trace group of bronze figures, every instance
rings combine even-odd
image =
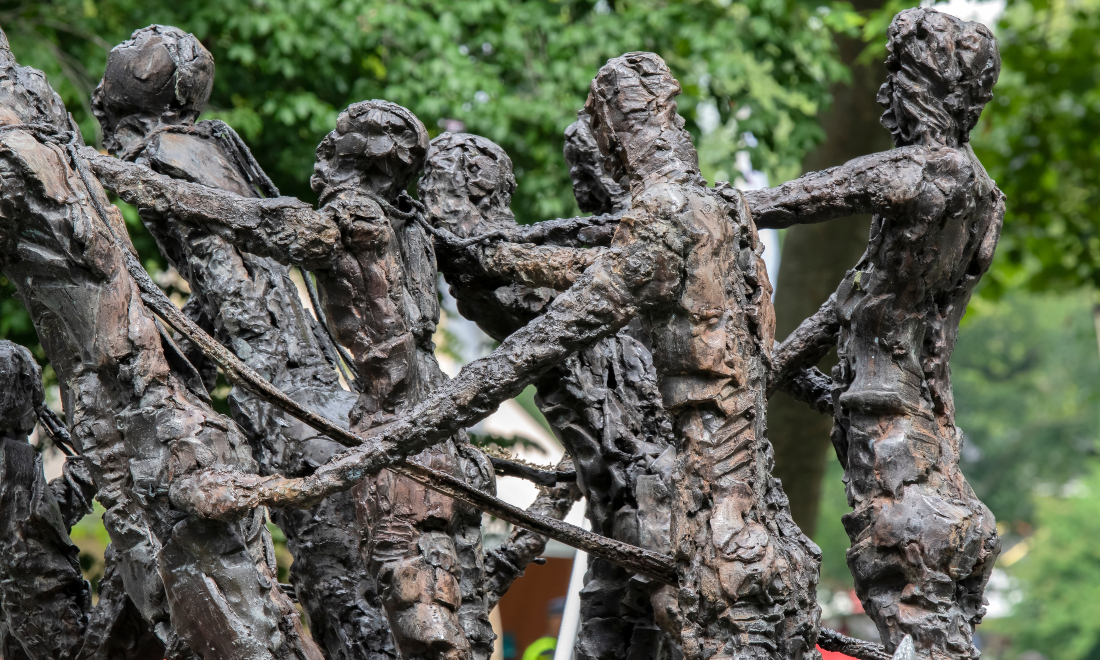
[[[489,611],[553,536],[593,553],[581,595],[581,624],[573,654],[581,660],[813,659],[818,644],[869,659],[900,652],[936,660],[977,659],[973,636],[999,543],[993,518],[961,474],[948,361],[969,296],[994,256],[1005,202],[967,142],[1000,71],[996,42],[987,28],[924,8],[899,13],[889,28],[888,78],[878,96],[896,147],[766,190],[743,192],[723,182],[708,188],[675,100],[681,88],[659,56],[636,51],[608,61],[595,76],[586,105],[564,136],[578,207],[594,215],[518,225],[508,205],[517,184],[508,154],[484,137],[446,132],[432,140],[413,112],[383,100],[352,104],[319,146],[312,182],[319,208],[281,195],[235,132],[221,121],[196,121],[211,92],[215,63],[197,39],[175,28],[152,25],[114,49],[92,103],[109,156],[88,147],[42,73],[17,64],[4,38],[0,43],[0,266],[29,312],[61,388],[64,422],[45,406],[40,371],[26,348],[0,344],[0,658],[20,659],[489,659],[494,646]],[[853,511],[844,517],[857,592],[884,645],[862,644],[821,628],[816,593],[821,551],[792,522],[766,435],[768,395],[779,389],[834,418],[832,438]],[[779,344],[758,231],[863,213],[875,214],[866,252],[822,309]],[[464,432],[527,385],[568,452],[563,464],[540,470],[485,455]],[[440,273],[466,316],[500,344],[449,380],[434,358]],[[191,286],[184,309],[173,307],[144,273],[107,189],[136,207],[164,256]],[[95,498],[111,540],[95,606],[68,534]],[[495,500],[496,472],[538,479],[542,493],[525,513]],[[39,456],[26,439],[37,423],[67,455],[63,476],[46,484]],[[519,523],[502,547],[482,550],[482,510]],[[293,560],[289,585],[278,583],[267,516],[284,532]],[[232,383],[229,418],[214,411],[210,396],[219,368]],[[559,522],[583,494],[594,534]],[[835,346],[841,359],[829,377],[814,366]],[[305,308],[289,269],[302,273],[315,314]],[[294,601],[309,615],[307,634]]]

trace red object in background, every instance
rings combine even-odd
[[[505,634],[511,633],[514,637],[516,658],[520,657],[527,646],[547,634],[548,608],[551,600],[567,594],[573,563],[573,558],[547,558],[547,563],[541,566],[534,564],[528,566],[523,576],[516,580],[500,602],[501,628]]]
[[[821,653],[823,660],[856,660],[850,656],[837,652],[824,650],[818,645],[817,650]]]
[[[852,605],[852,614],[861,614],[865,613],[862,603],[856,593],[854,589],[848,590],[848,595],[851,601]]]

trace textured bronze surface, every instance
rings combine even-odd
[[[926,8],[900,12],[889,28],[888,80],[879,92],[879,101],[886,109],[881,122],[892,133],[897,148],[805,176],[774,189],[745,194],[759,222],[781,227],[791,221],[818,222],[842,215],[874,213],[868,250],[839,286],[835,297],[840,363],[833,371],[834,445],[845,470],[849,502],[855,509],[843,519],[853,545],[847,555],[859,596],[890,651],[908,634],[921,657],[962,659],[979,657],[972,641],[973,629],[984,613],[983,592],[1000,547],[992,514],[976,497],[957,466],[963,437],[955,423],[948,362],[969,297],[993,257],[1004,213],[1004,198],[969,147],[968,135],[991,96],[1001,66],[996,43],[988,29]]]
[[[250,450],[236,426],[210,409],[200,383],[172,365],[178,355],[143,304],[125,263],[133,257],[120,214],[108,204],[102,188],[82,176],[73,143],[78,141],[58,99],[39,72],[16,65],[5,40],[0,51],[4,78],[4,128],[0,138],[0,184],[5,202],[0,212],[0,264],[30,313],[59,380],[72,438],[94,478],[129,599],[171,657],[186,657],[192,653],[229,658],[322,657],[302,630],[292,603],[279,592],[273,580],[274,559],[263,541],[263,511],[246,512],[236,522],[194,521],[170,505],[169,482],[201,463],[233,465],[247,472],[256,469]],[[132,631],[133,639],[146,639],[144,631]]]
[[[191,293],[184,311],[274,387],[287,392],[302,405],[344,422],[356,396],[338,386],[334,356],[320,327],[304,309],[285,265],[240,250],[208,228],[183,222],[172,213],[139,206],[139,214],[165,256],[190,285]],[[206,102],[214,78],[213,60],[193,36],[171,27],[155,26],[140,30],[110,53],[106,73],[93,98],[93,108],[103,127],[105,146],[125,160],[141,163],[165,175],[250,197],[277,197],[279,193],[230,127],[220,122],[193,122]],[[288,548],[295,559],[289,577],[310,619],[311,633],[333,658],[396,656],[374,581],[359,557],[359,534],[351,494],[340,494],[306,511],[272,509],[271,516],[287,537]],[[339,451],[343,447],[238,385],[229,394],[231,413],[254,449],[262,474],[304,475]],[[212,375],[212,363],[187,340],[189,361]],[[162,98],[163,80],[180,80],[184,92]]]
[[[999,549],[994,522],[960,473],[948,361],[969,295],[992,259],[1005,203],[966,142],[1000,72],[996,45],[987,29],[924,8],[899,13],[889,31],[890,76],[879,97],[897,147],[760,192],[705,184],[675,99],[681,88],[659,56],[629,52],[600,68],[578,120],[565,131],[565,154],[580,209],[597,214],[519,226],[508,208],[517,183],[507,153],[481,136],[445,133],[432,141],[411,111],[381,100],[350,105],[318,148],[313,183],[320,209],[280,195],[234,131],[223,123],[195,121],[209,93],[214,63],[196,39],[172,27],[151,26],[114,50],[93,102],[111,158],[84,147],[40,73],[18,66],[3,43],[0,102],[0,264],[28,308],[61,383],[65,423],[44,410],[36,366],[20,348],[0,343],[0,416],[0,504],[8,514],[1,536],[0,636],[4,657],[128,657],[489,659],[493,640],[487,612],[553,537],[590,552],[575,654],[580,659],[815,659],[815,643],[868,660],[901,655],[946,660],[978,657],[971,643],[985,584]],[[849,566],[886,649],[821,630],[815,595],[821,551],[792,522],[767,439],[767,396],[777,390],[835,416],[833,441],[849,482]],[[774,340],[774,316],[757,228],[821,222],[855,213],[876,213],[868,250],[831,299],[779,345]],[[469,443],[464,432],[528,385],[568,455],[553,471],[488,457]],[[441,273],[464,314],[501,344],[449,380],[433,355]],[[160,249],[192,287],[186,308],[177,310],[138,264],[118,212],[107,203],[99,182],[138,208]],[[96,493],[112,540],[97,608],[92,608],[65,530],[87,512]],[[309,616],[315,645],[276,582],[264,506],[288,536],[295,593]],[[37,417],[69,456],[63,477],[46,486],[26,438]],[[544,487],[527,512],[495,499],[494,470],[530,479]],[[486,554],[481,548],[481,510],[517,524],[504,545]],[[212,412],[208,391],[219,368],[231,382],[232,421]],[[320,323],[304,310],[288,273],[302,268]],[[592,533],[560,522],[583,493]],[[830,379],[815,366],[836,345],[841,359]],[[25,586],[45,573],[60,586],[40,593]],[[354,392],[339,386],[343,366]]]

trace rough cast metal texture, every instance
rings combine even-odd
[[[106,548],[104,573],[98,585],[98,603],[92,609],[90,588],[81,575],[76,548],[68,538],[68,529],[90,511],[95,488],[82,457],[68,457],[61,476],[45,485],[40,457],[25,439],[35,423],[35,408],[44,405],[41,374],[28,349],[0,340],[0,502],[0,521],[4,521],[0,544],[0,657],[16,660],[45,658],[95,660],[111,660],[124,657],[136,660],[160,660],[166,650],[126,596],[113,546]]]
[[[1001,66],[996,44],[988,29],[926,8],[899,13],[889,28],[888,80],[879,92],[879,102],[887,109],[881,120],[899,148],[806,176],[775,189],[747,194],[757,218],[765,222],[816,222],[858,213],[875,213],[867,253],[842,282],[836,294],[840,363],[833,371],[836,411],[832,442],[845,469],[848,497],[854,511],[843,518],[853,545],[847,555],[859,596],[890,651],[909,633],[920,656],[941,659],[978,658],[972,631],[984,613],[983,591],[1000,548],[993,517],[965,481],[958,464],[963,435],[955,425],[948,362],[969,297],[993,257],[1004,212],[1004,199],[968,145],[968,135],[991,96]]]
[[[765,369],[770,343],[770,298],[748,212],[707,191],[697,171],[694,152],[671,98],[680,90],[658,57],[644,53],[617,59],[603,69],[593,92],[593,127],[602,148],[630,179],[633,202],[608,248],[599,248],[590,265],[532,321],[507,337],[492,355],[467,365],[458,376],[428,393],[410,411],[371,431],[363,445],[350,449],[305,479],[258,480],[226,469],[211,469],[173,484],[173,501],[200,515],[224,518],[256,504],[302,507],[331,492],[352,488],[362,475],[387,467],[470,426],[574,352],[616,332],[641,311],[655,339],[654,356],[665,405],[679,415],[681,443],[690,438],[680,482],[691,476],[686,502],[673,503],[674,532],[678,507],[684,536],[672,538],[682,564],[680,606],[684,613],[684,652],[694,658],[711,651],[757,653],[772,658],[812,654],[818,611],[813,599],[818,551],[791,523],[781,491],[768,475],[769,446],[763,434]],[[292,200],[253,201],[155,175],[146,169],[91,155],[97,174],[126,200],[139,205],[165,205],[198,222],[217,223],[242,244],[327,269],[342,249],[333,243],[352,219],[341,213],[316,213]],[[677,293],[689,285],[699,286],[694,301]],[[704,251],[695,244],[710,232],[715,236]],[[692,323],[701,323],[697,340],[692,335]],[[723,322],[708,333],[712,318]],[[709,524],[714,502],[722,503]]]
[[[522,576],[526,567],[544,552],[547,542],[546,538],[518,526],[513,529],[504,543],[486,554],[485,559],[486,583],[485,588],[489,609],[494,608],[516,579]],[[542,487],[538,496],[528,511],[560,520],[565,518],[572,507],[582,496],[575,482],[565,482],[552,487]],[[564,458],[559,464],[559,469],[572,468],[572,463],[568,458]]]
[[[40,72],[16,65],[4,38],[0,54],[4,132],[0,133],[0,187],[5,201],[0,209],[0,265],[28,310],[57,375],[73,439],[94,477],[128,596],[172,657],[190,657],[192,652],[208,657],[243,658],[322,657],[302,629],[293,604],[277,589],[270,543],[264,543],[262,510],[247,512],[235,522],[193,520],[173,507],[168,496],[170,481],[199,466],[232,465],[249,472],[256,469],[250,450],[236,426],[213,411],[191,378],[174,370],[172,363],[181,358],[142,303],[124,266],[122,250],[131,249],[118,211],[102,217],[95,207],[111,208],[102,189],[92,180],[89,186],[74,168],[78,162],[72,142],[78,140],[60,102]]]
[[[138,212],[163,253],[189,284],[192,291],[185,310],[248,365],[301,404],[345,423],[356,395],[340,387],[324,332],[303,307],[286,265],[239,250],[208,227],[181,222],[173,213],[141,206]],[[153,26],[136,31],[131,39],[111,50],[105,75],[93,98],[93,110],[103,127],[104,143],[114,154],[173,177],[252,197],[278,195],[231,128],[220,122],[193,122],[207,101],[215,69],[211,56],[193,36],[171,27]],[[331,659],[397,656],[373,581],[360,557],[355,507],[350,494],[340,494],[309,510],[272,510],[272,518],[285,534],[294,561],[289,575],[298,599],[309,616],[311,633]],[[236,386],[229,395],[232,415],[249,439],[263,474],[306,475],[343,447]],[[193,364],[204,365],[201,354],[188,350]]]
[[[90,588],[81,575],[77,549],[70,541],[64,516],[43,476],[41,457],[26,439],[37,423],[35,408],[42,405],[43,391],[40,371],[29,350],[7,341],[0,341],[0,658],[75,658],[81,648],[91,602]]]
[[[623,217],[613,244],[648,243],[661,251],[648,287],[661,287],[652,307],[642,314],[653,339],[653,351],[664,407],[673,415],[679,450],[674,473],[671,546],[680,571],[679,599],[684,657],[691,659],[710,657],[813,657],[819,611],[814,601],[819,551],[791,522],[780,486],[770,476],[771,448],[765,437],[766,413],[765,387],[774,326],[768,282],[760,255],[762,251],[746,207],[730,205],[707,189],[698,172],[697,157],[673,102],[680,89],[662,60],[650,54],[635,53],[609,61],[594,80],[586,107],[610,173],[629,184],[633,203]]]
[[[922,145],[872,156],[745,199],[731,188],[706,189],[673,99],[680,89],[658,57],[636,52],[609,62],[595,79],[586,112],[604,160],[604,172],[630,190],[630,206],[618,222],[606,218],[554,221],[533,229],[505,227],[466,241],[459,226],[431,228],[457,274],[500,284],[469,294],[463,304],[512,311],[481,322],[505,337],[496,351],[435,388],[409,395],[410,371],[422,365],[408,358],[421,342],[407,316],[381,334],[388,349],[371,363],[352,351],[374,377],[351,417],[366,434],[363,444],[339,455],[305,478],[259,480],[225,465],[196,471],[173,484],[172,502],[197,515],[228,520],[258,504],[302,507],[359,484],[362,478],[453,436],[532,383],[637,319],[651,346],[658,387],[680,449],[675,465],[670,544],[680,571],[678,602],[683,653],[688,657],[814,657],[818,611],[813,601],[818,551],[791,523],[782,491],[770,475],[770,448],[765,437],[765,392],[806,378],[781,370],[773,375],[770,294],[748,208],[762,226],[780,226],[875,210],[894,222],[918,222],[917,240],[881,220],[864,264],[838,292],[835,318],[825,310],[800,346],[780,347],[775,357],[810,370],[816,350],[839,329],[843,360],[832,384],[811,371],[805,397],[824,409],[821,386],[835,387],[839,453],[848,470],[856,513],[848,519],[858,584],[891,645],[910,632],[923,654],[951,656],[974,617],[953,628],[953,608],[974,608],[996,549],[987,518],[956,470],[958,434],[951,425],[945,362],[966,297],[993,251],[997,210],[982,205],[998,196],[973,176],[971,205],[951,206],[948,191],[972,181],[943,166],[940,150],[953,150],[980,170],[960,138],[974,123],[996,76],[996,64],[979,60],[994,47],[987,33],[974,27],[942,39],[948,30],[913,30],[923,40],[931,33],[935,48],[911,50],[932,60],[908,69],[900,56],[884,97],[895,105],[886,122],[896,135]],[[366,268],[367,260],[354,243],[374,244],[380,214],[396,227],[417,227],[416,205],[397,194],[414,159],[400,153],[422,143],[414,118],[395,106],[376,105],[376,123],[390,123],[392,131],[358,130],[353,123],[363,104],[344,114],[328,145],[321,145],[317,181],[325,206],[320,214],[293,200],[250,200],[161,177],[90,154],[99,176],[129,202],[170,210],[191,223],[211,223],[238,245],[328,273],[347,245],[357,261],[347,272]],[[879,350],[868,304],[904,330],[913,319],[899,301],[910,301],[930,322],[936,341],[905,338],[930,384],[908,393],[924,396],[947,446],[941,457],[923,453],[910,461],[927,467],[911,481],[890,491],[877,482],[876,457],[848,456],[848,434],[871,436],[881,428],[923,428],[921,402],[889,407],[871,395],[844,400],[877,376],[859,355]],[[909,489],[948,494],[966,509],[950,539],[979,539],[963,548],[884,545],[878,532],[895,528],[890,507]],[[394,510],[380,476],[370,481],[374,497],[359,496],[365,521],[378,521]],[[349,347],[373,330],[369,318],[334,318],[338,336]],[[944,561],[971,561],[972,576],[946,589],[932,569]],[[446,575],[454,557],[439,534],[424,533],[426,553]],[[933,255],[938,240],[956,246],[957,260],[893,259],[911,249]],[[449,514],[415,491],[401,501],[430,512],[442,528]],[[332,292],[354,297],[378,280],[380,292],[398,279],[376,273],[356,290],[340,289],[334,276]],[[939,106],[922,97],[929,89],[949,90]],[[430,598],[447,598],[457,587],[436,584]],[[425,575],[417,566],[398,585],[414,584]],[[434,652],[450,656],[457,647],[445,639]],[[407,263],[405,276],[413,283],[426,281]],[[975,222],[973,235],[946,221]],[[865,295],[864,281],[885,291],[883,296]],[[959,602],[931,601],[929,595],[948,593]],[[911,588],[901,589],[897,575],[914,576]],[[920,76],[940,76],[935,85],[923,85]],[[381,249],[373,263],[392,263]],[[356,169],[357,155],[367,152],[366,165]],[[920,528],[902,531],[921,542]],[[328,301],[329,310],[356,310]],[[907,359],[899,352],[877,362]],[[593,475],[578,467],[582,484]]]
[[[434,357],[431,339],[438,317],[434,256],[423,227],[408,218],[400,192],[420,169],[427,149],[426,130],[410,112],[396,105],[379,101],[355,104],[339,116],[336,129],[320,144],[313,184],[324,204],[320,213],[285,199],[259,200],[260,209],[286,213],[278,224],[237,225],[229,236],[239,248],[310,269],[317,275],[323,307],[337,340],[351,351],[358,373],[363,377],[362,390],[349,415],[351,429],[359,433],[384,428],[444,380]],[[483,568],[478,515],[408,479],[386,472],[370,476],[354,493],[361,529],[363,558],[375,571],[395,639],[406,657],[490,655],[493,637],[477,576]],[[433,447],[443,438],[433,438],[410,453],[429,466],[491,489],[492,467],[460,437]],[[189,222],[188,210],[204,211],[215,224],[224,207],[203,208],[216,189],[181,185],[191,193],[166,207],[153,197],[132,198],[139,207],[170,212]],[[177,501],[219,502],[218,494],[180,480],[175,484]],[[302,251],[296,237],[305,238],[309,249]],[[359,484],[362,471],[343,490]],[[469,597],[461,599],[463,580]]]
[[[661,406],[651,355],[637,336],[645,334],[637,323],[571,357],[538,380],[536,402],[573,459],[594,532],[667,554],[670,493],[669,479],[674,458],[671,422]],[[464,239],[496,230],[516,231],[509,203],[516,185],[509,156],[493,142],[477,136],[447,133],[434,140],[418,190],[430,221]],[[671,588],[652,584],[603,559],[592,560],[581,593],[581,627],[575,651],[577,658],[658,657],[672,648],[655,623],[649,591],[659,592],[667,604]],[[440,242],[440,268],[450,282],[462,313],[480,324],[493,338],[501,340],[541,310],[559,291],[521,285],[486,275]],[[582,210],[620,214],[630,199],[605,173],[585,113],[582,118],[567,129],[565,154],[575,181],[574,190]],[[537,257],[539,266],[546,268],[545,252]],[[465,251],[481,249],[470,245]]]
[[[436,361],[432,339],[439,317],[434,253],[424,228],[412,220],[402,192],[421,168],[428,147],[426,129],[412,113],[391,103],[372,101],[352,105],[339,116],[336,129],[319,145],[312,185],[322,201],[322,214],[335,220],[342,240],[333,244],[328,263],[316,269],[326,314],[338,341],[350,350],[364,385],[350,416],[352,430],[367,431],[409,410],[445,379]],[[385,471],[369,477],[354,493],[363,527],[363,555],[378,576],[393,632],[404,657],[490,657],[493,639],[483,587],[480,513],[393,472]],[[460,435],[422,453],[414,459],[438,471],[452,474],[483,490],[496,490],[491,464]]]

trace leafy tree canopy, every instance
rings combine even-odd
[[[1100,50],[1100,4],[1094,0],[1016,0],[1008,5],[997,30],[1003,62],[1002,74],[986,116],[973,137],[976,152],[1009,200],[1003,237],[987,294],[997,294],[1023,284],[1033,289],[1063,289],[1083,285],[1100,286],[1100,68],[1096,64]]]
[[[521,184],[514,206],[527,221],[575,211],[561,152],[562,133],[584,101],[593,74],[607,59],[632,50],[652,50],[664,56],[685,88],[679,107],[697,138],[703,133],[696,110],[702,103],[717,110],[719,123],[737,122],[739,132],[753,135],[731,147],[752,147],[756,163],[782,179],[797,173],[800,156],[821,136],[813,116],[827,99],[827,85],[844,74],[832,56],[831,33],[817,10],[792,0],[589,1],[585,0],[470,0],[458,3],[439,0],[230,0],[214,3],[198,0],[152,3],[136,0],[61,0],[51,3],[25,3],[2,14],[14,50],[23,62],[44,69],[58,85],[89,139],[97,128],[87,109],[87,99],[105,64],[105,49],[128,37],[133,30],[155,22],[175,25],[198,36],[215,57],[219,71],[208,114],[228,121],[250,142],[257,156],[285,193],[307,197],[315,145],[333,126],[337,113],[353,101],[381,97],[410,107],[436,135],[454,121],[503,145],[514,159]]]
[[[527,0],[243,0],[150,2],[146,0],[55,0],[51,2],[0,3],[0,20],[21,63],[44,70],[80,125],[87,142],[95,143],[99,126],[89,112],[89,96],[105,67],[107,51],[139,28],[157,22],[193,32],[212,53],[217,64],[216,83],[206,117],[223,119],[240,132],[284,194],[313,199],[308,183],[317,143],[334,126],[337,113],[352,102],[379,97],[404,105],[419,116],[433,136],[449,128],[478,133],[498,142],[512,156],[520,184],[513,207],[521,222],[577,214],[562,153],[563,132],[583,104],[593,75],[607,59],[637,49],[662,54],[684,87],[679,106],[699,144],[704,177],[735,178],[734,152],[750,150],[755,167],[782,181],[798,174],[800,157],[822,136],[814,116],[828,100],[828,85],[847,74],[835,59],[830,27],[851,22],[852,12],[842,5],[826,8],[796,0]],[[36,345],[30,322],[4,285],[0,334],[29,345]],[[148,261],[160,259],[133,212],[129,223],[139,250]]]

